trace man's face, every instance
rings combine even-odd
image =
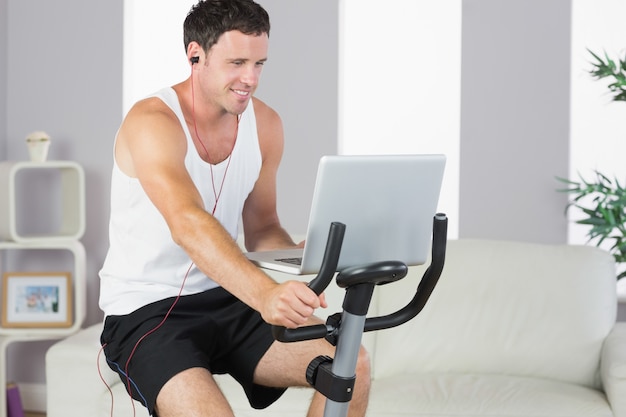
[[[266,33],[259,36],[246,35],[238,31],[230,31],[223,34],[219,39],[217,43],[212,46],[207,55],[207,64],[203,70],[203,83],[208,93],[207,98],[223,108],[226,112],[234,114],[242,114],[258,85],[263,65],[267,59],[268,45],[268,37]]]

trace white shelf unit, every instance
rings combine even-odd
[[[0,193],[3,197],[0,201],[0,238],[17,242],[31,242],[72,239],[77,240],[83,236],[85,229],[85,186],[84,171],[80,165],[72,161],[28,162],[5,161],[0,163]],[[29,213],[41,216],[46,212],[53,209],[48,201],[42,201],[35,207],[26,207],[20,203],[20,197],[30,189],[36,189],[36,182],[42,182],[48,179],[58,173],[60,185],[51,180],[52,186],[57,185],[61,195],[61,203],[59,209],[59,219],[55,219],[58,224],[55,230],[25,232],[19,229],[19,224],[27,223],[24,217]],[[27,176],[31,174],[35,174],[31,179]],[[19,185],[26,189],[21,191]],[[30,194],[31,201],[35,197]]]
[[[85,185],[83,168],[76,163],[69,161],[55,161],[39,163],[25,162],[6,162],[0,162],[0,240],[0,252],[3,256],[2,272],[6,272],[7,257],[14,251],[24,251],[28,257],[28,251],[62,251],[69,252],[73,258],[73,268],[71,272],[72,298],[72,324],[68,327],[14,328],[0,327],[0,417],[6,417],[7,411],[6,387],[7,379],[7,349],[10,344],[16,342],[50,340],[61,339],[77,332],[84,322],[86,315],[86,255],[84,247],[80,241],[85,229]],[[58,213],[60,217],[55,223],[59,227],[53,230],[23,232],[18,226],[23,210],[18,199],[18,183],[28,189],[30,184],[20,180],[22,173],[27,180],[37,181],[38,176],[52,176],[58,174],[61,197],[61,208]],[[28,196],[45,211],[48,207],[46,201],[37,201],[37,197]],[[36,174],[31,176],[25,174]]]

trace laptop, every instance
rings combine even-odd
[[[256,266],[297,275],[318,273],[321,265],[331,222],[340,222],[346,225],[338,269],[379,261],[394,260],[401,261],[408,265],[418,265],[426,262],[431,242],[433,218],[436,213],[446,159],[443,154],[427,155],[343,155],[325,156],[320,159],[315,185],[304,248],[261,252],[247,252],[247,256]]]

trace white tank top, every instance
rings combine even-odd
[[[178,295],[187,271],[192,263],[185,251],[173,242],[170,231],[164,219],[145,193],[138,180],[125,175],[114,160],[111,188],[111,208],[109,228],[110,246],[102,269],[99,274],[101,279],[99,304],[106,316],[127,314],[149,303]],[[239,121],[238,135],[227,172],[228,160],[212,166],[217,191],[226,175],[215,216],[235,240],[238,234],[238,227],[244,203],[258,178],[262,161],[252,100]],[[153,94],[169,106],[179,119],[187,140],[187,154],[185,158],[185,166],[203,198],[206,210],[212,210],[215,200],[209,164],[203,161],[197,152],[188,129],[175,91],[170,87]],[[194,266],[189,273],[182,292],[186,295],[217,287],[217,283],[208,278]]]

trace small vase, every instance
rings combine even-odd
[[[37,131],[30,134],[26,137],[26,141],[31,162],[45,162],[47,158],[49,147],[51,142],[50,137],[46,132],[41,131]]]

